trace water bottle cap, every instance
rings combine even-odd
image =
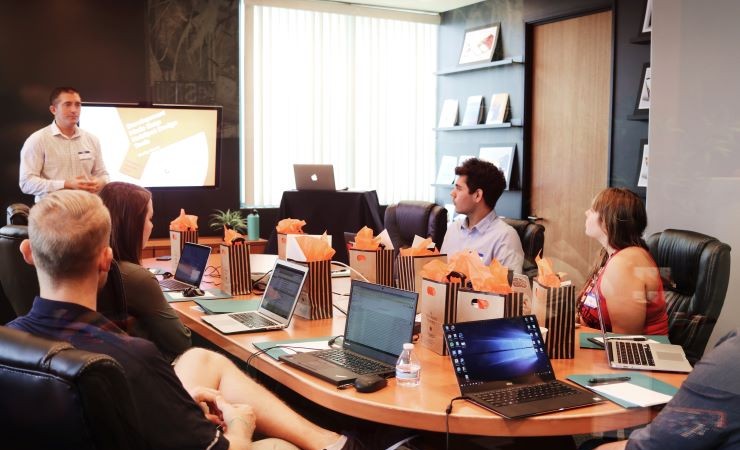
[[[258,211],[256,208],[252,210],[252,212],[254,215],[258,215]]]
[[[403,349],[406,350],[412,350],[414,348],[414,344],[412,343],[404,343],[403,345]]]

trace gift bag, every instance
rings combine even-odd
[[[187,242],[198,243],[198,229],[190,229],[183,231],[170,230],[169,233],[171,250],[170,250],[172,269],[172,274],[176,271],[179,261],[183,246]]]
[[[552,359],[567,359],[574,358],[575,348],[575,317],[576,313],[575,296],[575,287],[571,284],[564,286],[550,288],[540,285],[535,279],[532,290],[533,294],[532,314],[536,315],[540,327],[544,327],[548,329],[546,344],[548,356]]]
[[[297,262],[295,263],[305,265],[309,268],[301,297],[295,311],[296,314],[304,318],[312,320],[319,319],[325,319],[333,317],[333,310],[331,282],[331,260],[325,260],[323,261]]]
[[[281,233],[277,233],[277,238],[278,258],[282,260],[286,260],[286,250],[287,238],[287,234]]]
[[[442,283],[422,277],[420,300],[421,328],[419,344],[441,355],[447,355],[444,339],[443,324],[455,322],[457,296],[462,283],[458,282]]]
[[[519,313],[517,314],[512,311],[512,314],[506,317],[512,317],[531,314],[532,308],[532,291],[529,277],[523,274],[513,274],[511,282],[511,287],[513,292],[520,295],[521,301]]]
[[[230,245],[220,244],[222,290],[231,296],[238,295],[250,294],[252,290],[250,262],[250,250],[248,244],[241,242],[237,242]]]
[[[503,318],[505,315],[505,303],[507,295],[492,293],[481,292],[468,289],[459,289],[457,294],[455,322],[466,322],[470,321]]]
[[[397,257],[398,275],[398,287],[401,289],[418,292],[420,296],[423,295],[422,288],[422,279],[421,270],[423,266],[435,259],[440,259],[446,263],[446,255],[434,254],[436,255],[412,256],[404,256],[400,255]]]
[[[393,250],[379,249],[374,251],[349,249],[349,257],[350,267],[355,270],[350,271],[351,279],[362,279],[354,272],[356,271],[367,279],[368,282],[389,286],[393,287]]]

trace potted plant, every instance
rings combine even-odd
[[[243,234],[246,233],[247,228],[246,219],[241,214],[239,210],[232,211],[228,209],[225,211],[219,210],[215,210],[216,212],[210,215],[210,219],[209,224],[212,229],[216,230],[218,229],[222,230],[225,225],[228,229],[232,229]]]

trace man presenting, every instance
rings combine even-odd
[[[489,265],[494,258],[516,273],[521,273],[524,257],[522,246],[517,231],[496,215],[494,208],[506,185],[504,175],[494,164],[472,157],[454,170],[458,176],[451,195],[457,213],[467,215],[464,220],[455,221],[449,225],[441,248],[441,253],[450,254],[470,249],[478,253],[485,265]]]
[[[40,290],[29,313],[10,322],[8,326],[48,339],[68,341],[78,349],[110,355],[123,367],[139,417],[140,431],[149,448],[160,449],[276,449],[337,450],[351,448],[355,441],[315,425],[292,410],[271,393],[243,373],[223,355],[195,347],[185,352],[171,365],[150,341],[129,336],[96,311],[97,291],[105,283],[112,258],[112,251],[109,244],[111,226],[109,213],[98,196],[80,191],[65,190],[48,194],[32,208],[29,215],[29,238],[21,243],[21,252],[26,261],[36,266]],[[253,431],[275,438],[252,443]]]
[[[49,109],[54,116],[54,121],[48,126],[35,132],[26,140],[21,151],[19,185],[23,193],[34,195],[37,202],[48,193],[62,189],[72,189],[83,190],[94,193],[98,192],[108,180],[108,174],[105,168],[98,138],[78,127],[81,104],[80,92],[71,87],[58,87],[51,92]]]

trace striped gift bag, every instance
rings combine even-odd
[[[250,252],[249,245],[242,242],[236,242],[231,245],[220,244],[222,290],[230,295],[241,295],[250,294],[252,290],[250,263]]]
[[[440,259],[445,263],[447,260],[447,255],[441,254],[436,255],[414,256],[404,256],[400,255],[397,257],[398,275],[398,288],[410,291],[415,291],[423,295],[421,288],[422,282],[422,278],[421,271],[423,266],[435,259]]]
[[[547,328],[546,347],[550,359],[569,359],[574,358],[575,350],[575,319],[576,313],[575,288],[572,284],[555,288],[544,287],[535,280],[533,284],[533,298],[532,313],[536,315],[539,326]]]
[[[349,257],[350,267],[355,270],[351,272],[351,279],[361,279],[355,271],[362,275],[369,282],[393,287],[393,249],[378,249],[374,251],[349,249]]]
[[[326,319],[333,317],[333,310],[331,282],[331,260],[317,261],[306,262],[292,261],[308,267],[308,272],[306,280],[304,284],[303,293],[294,313],[309,320]]]
[[[183,246],[187,242],[198,243],[198,229],[190,229],[185,231],[180,231],[170,230],[169,233],[171,250],[170,255],[171,255],[172,273],[175,273],[178,265]]]

